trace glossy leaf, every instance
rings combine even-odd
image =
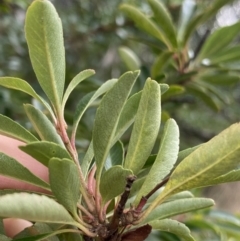
[[[29,183],[42,188],[46,190],[50,190],[49,184],[44,181],[38,177],[36,176],[25,167],[16,160],[0,152],[0,174],[4,176],[10,177],[14,179],[16,179]]]
[[[240,124],[234,124],[206,143],[201,145],[201,146],[185,158],[177,167],[172,174],[164,190],[154,201],[144,214],[145,217],[168,196],[181,191],[188,190],[194,188],[202,187],[212,185],[212,180],[216,178],[229,172],[238,167],[238,157],[240,153],[240,144],[238,140],[240,132]]]
[[[118,165],[116,166],[114,166],[109,169],[102,175],[100,185],[100,191],[102,196],[102,200],[104,204],[108,201],[116,197],[122,193],[124,192],[126,184],[126,177],[133,173],[132,172],[131,170],[125,169]],[[113,184],[114,182],[114,186]]]
[[[161,109],[160,100],[161,96],[160,91],[160,87],[157,82],[148,78],[145,84],[142,94],[135,120],[129,144],[127,155],[125,161],[124,167],[132,170],[135,175],[139,172],[144,165],[147,159],[151,152],[157,136],[160,125]]]
[[[29,104],[25,104],[24,107],[28,117],[32,124],[35,130],[38,134],[40,136],[41,140],[45,140],[47,141],[56,143],[64,147],[64,145],[60,137],[57,133],[56,130],[53,125],[47,117],[41,111],[37,109],[33,106]]]
[[[5,217],[12,217],[25,219],[31,221],[47,223],[58,223],[75,225],[76,223],[64,207],[52,199],[47,197],[43,195],[30,194],[26,193],[17,193],[13,194],[8,194],[0,197],[0,216]]]
[[[49,162],[49,177],[51,189],[54,195],[57,199],[59,203],[60,203],[76,217],[78,216],[77,211],[77,203],[80,197],[80,180],[79,178],[76,164],[74,163],[70,160],[66,159],[52,158]]]
[[[38,139],[22,126],[16,122],[9,118],[5,116],[0,114],[0,134],[22,141],[26,143],[38,141]]]
[[[102,170],[105,163],[107,156],[112,145],[113,140],[120,114],[127,99],[136,80],[139,74],[139,70],[134,72],[128,72],[121,76],[118,81],[113,87],[103,98],[99,106],[96,114],[94,126],[93,131],[93,146],[97,168],[97,182],[99,183]]]
[[[135,7],[128,4],[123,4],[120,6],[120,10],[121,10],[126,14],[134,21],[137,26],[138,27],[150,35],[155,37],[163,42],[171,49],[171,47],[168,42],[168,41],[165,37],[162,32],[156,24],[138,9]]]
[[[216,53],[226,47],[232,42],[234,38],[236,38],[240,30],[240,22],[237,22],[236,24],[229,26],[223,27],[215,31],[207,40],[203,46],[199,55],[197,59],[201,60],[210,56]]]
[[[77,128],[82,117],[87,108],[99,97],[111,89],[117,81],[117,79],[111,79],[102,84],[97,91],[88,93],[88,94],[83,97],[78,104],[76,110],[74,114],[74,117],[72,131],[72,139],[74,136],[74,140],[76,134]]]
[[[180,95],[185,92],[185,88],[183,86],[177,85],[170,85],[168,91],[165,92],[162,97],[162,100],[167,100],[172,97],[179,95]]]
[[[204,198],[183,198],[185,199],[181,199],[167,202],[162,204],[153,210],[149,215],[141,224],[148,223],[151,221],[155,220],[159,220],[175,216],[180,214],[194,211],[210,207],[214,205],[214,201],[212,199]]]
[[[55,118],[53,112],[50,106],[42,97],[38,95],[32,87],[25,81],[21,79],[12,77],[0,77],[0,85],[10,89],[18,90],[28,94],[39,101],[41,103],[45,106],[45,107],[50,113],[54,120]]]
[[[160,146],[159,151],[154,162],[150,171],[146,178],[145,182],[144,183],[139,191],[135,201],[134,202],[136,205],[140,200],[140,199],[148,193],[170,173],[176,161],[178,156],[179,146],[179,130],[178,126],[174,120],[173,119],[169,119],[165,124]]]
[[[176,31],[172,20],[169,12],[161,2],[157,0],[148,0],[148,4],[149,3],[151,8],[154,13],[154,18],[156,22],[161,29],[163,34],[168,42],[169,43],[168,46],[171,46],[172,51],[173,50],[178,48],[178,45],[176,37]]]
[[[122,60],[128,69],[132,71],[140,69],[141,65],[141,63],[138,57],[130,48],[123,46],[118,49],[118,52]]]
[[[162,73],[163,68],[165,67],[168,62],[168,60],[172,57],[173,53],[168,51],[165,51],[158,55],[158,56],[155,60],[151,68],[151,74],[152,78],[157,78],[158,75]]]
[[[175,220],[167,219],[162,219],[164,220],[159,220],[150,222],[149,225],[151,225],[153,229],[156,229],[162,231],[173,233],[181,239],[181,240],[186,241],[195,241],[195,239],[191,236],[190,231],[187,226],[186,226],[182,223],[179,222]]]
[[[44,0],[37,0],[32,3],[28,9],[26,16],[25,29],[26,37],[29,50],[30,57],[34,71],[42,88],[46,94],[56,110],[60,109],[61,102],[64,89],[65,77],[65,55],[63,39],[63,34],[61,21],[54,7],[50,1]]]
[[[71,157],[67,150],[65,149],[61,146],[55,143],[44,141],[40,141],[42,142],[33,142],[24,146],[20,146],[19,148],[23,151],[28,154],[41,163],[46,166],[48,166],[49,160],[54,157],[59,158],[64,158],[71,159]]]
[[[123,144],[119,141],[117,141],[112,147],[110,150],[108,157],[105,164],[105,168],[108,169],[112,167],[113,166],[118,165],[122,166],[123,165],[124,155],[124,148]]]
[[[91,69],[87,69],[87,70],[82,71],[73,78],[69,84],[64,94],[62,102],[62,110],[64,110],[66,102],[67,102],[68,98],[73,90],[77,87],[78,84],[87,78],[95,74],[95,71]]]
[[[142,93],[142,91],[139,92],[133,95],[129,98],[125,104],[121,113],[120,116],[117,127],[114,140],[114,143],[119,139],[130,126],[133,122],[138,108]]]

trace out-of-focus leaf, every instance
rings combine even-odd
[[[161,29],[163,34],[168,42],[169,43],[168,46],[171,45],[171,50],[174,50],[178,48],[178,44],[177,42],[175,26],[174,25],[170,15],[168,11],[165,7],[160,1],[156,0],[148,0],[149,3],[151,8],[154,13],[154,18]]]
[[[155,81],[148,78],[145,84],[142,94],[135,120],[129,144],[127,155],[125,160],[124,167],[132,170],[135,175],[139,172],[144,165],[147,159],[151,152],[157,136],[160,125],[161,109],[160,101],[161,99],[160,88],[159,84]]]
[[[4,235],[0,234],[0,240],[3,241],[11,241],[12,239]]]
[[[206,89],[201,86],[200,86],[195,83],[189,83],[185,86],[187,91],[191,93],[195,96],[199,97],[205,104],[213,110],[215,111],[219,111],[220,108],[218,104],[212,96],[208,93]]]
[[[4,236],[5,232],[3,223],[3,219],[0,219],[0,234],[3,234]]]
[[[109,169],[102,175],[100,185],[100,191],[102,196],[102,200],[104,204],[108,201],[112,199],[121,194],[125,189],[126,183],[126,179],[131,173],[132,175],[132,171],[127,169],[122,168],[122,166],[116,165],[118,166],[114,166]],[[113,184],[114,182],[114,186]]]
[[[165,219],[161,220],[153,221],[149,223],[152,227],[154,229],[156,229],[162,231],[173,233],[175,234],[184,241],[195,241],[195,239],[191,236],[190,231],[187,226],[186,226],[182,223],[179,222],[175,220],[168,219]]]
[[[180,95],[185,92],[185,88],[179,85],[170,85],[168,91],[163,94],[162,97],[162,101],[163,101],[175,96]]]
[[[167,202],[162,204],[153,210],[149,215],[141,224],[149,223],[150,221],[163,219],[175,216],[176,215],[193,211],[210,207],[214,205],[214,201],[212,199],[204,198],[183,198],[185,199],[181,199]]]
[[[120,9],[132,19],[138,27],[147,33],[163,42],[167,45],[170,50],[171,48],[171,46],[165,36],[156,24],[138,9],[136,7],[126,4],[122,4],[120,7]]]
[[[134,203],[137,204],[143,196],[144,196],[149,192],[169,174],[173,167],[177,159],[179,148],[179,129],[176,123],[173,119],[169,119],[166,124],[165,124],[160,146],[159,151],[150,171],[146,178],[145,182],[144,183],[139,191]]]
[[[56,143],[64,147],[64,145],[60,137],[57,133],[56,130],[53,125],[47,117],[41,111],[37,109],[33,106],[29,104],[25,104],[24,107],[28,117],[32,124],[35,130],[38,134],[42,140],[46,140],[47,141]]]
[[[69,153],[63,148],[59,145],[54,143],[45,141],[40,141],[42,142],[33,142],[24,146],[20,146],[19,148],[23,151],[31,156],[35,159],[42,163],[43,165],[48,166],[49,160],[53,157],[60,158],[64,158],[71,159],[71,157]]]
[[[42,188],[46,190],[50,190],[49,184],[44,181],[38,177],[36,176],[25,167],[17,161],[14,159],[0,152],[0,173],[1,175],[9,177],[23,181]]]
[[[161,95],[165,94],[164,93],[168,91],[169,87],[170,86],[166,84],[162,84],[162,82],[160,85]]]
[[[59,203],[60,203],[76,217],[78,216],[77,211],[77,203],[80,197],[80,180],[79,178],[76,164],[74,163],[70,160],[66,159],[52,158],[49,162],[49,177],[51,189],[54,195],[57,199]]]
[[[153,79],[157,77],[157,76],[162,73],[161,72],[168,62],[168,61],[171,57],[173,53],[168,51],[165,51],[158,55],[158,56],[155,60],[152,66],[151,71],[151,75]]]
[[[108,93],[104,96],[97,110],[95,121],[93,129],[93,146],[96,164],[97,166],[96,180],[99,185],[100,182],[101,173],[103,168],[110,149],[112,145],[112,143],[115,133],[120,115],[121,112],[125,104],[133,86],[139,74],[139,70],[134,72],[128,72],[121,76],[118,81]]]
[[[132,71],[140,69],[141,65],[141,63],[137,55],[130,49],[127,47],[123,46],[118,49],[118,51],[120,56],[122,60],[128,69]]]
[[[28,94],[39,101],[40,102],[41,102],[50,113],[53,118],[53,121],[55,118],[53,112],[50,106],[42,97],[38,95],[35,91],[27,82],[23,80],[18,78],[8,77],[0,77],[0,85],[10,89],[18,90]]]
[[[42,88],[57,111],[60,111],[60,107],[62,99],[64,89],[65,77],[65,53],[63,39],[63,33],[61,21],[54,7],[50,1],[34,1],[29,7],[26,15],[26,19],[25,28],[26,36],[31,62],[39,82]]]
[[[122,235],[122,239],[120,240],[125,241],[144,241],[148,236],[151,232],[152,228],[151,226],[147,224],[147,225],[142,226],[133,230],[131,230],[127,232]]]
[[[113,166],[118,165],[122,166],[123,165],[124,155],[124,148],[123,144],[119,141],[117,141],[112,147],[110,150],[108,157],[105,164],[105,168],[108,169],[112,167]]]
[[[199,77],[202,81],[205,81],[211,84],[218,85],[230,85],[238,83],[240,79],[239,75],[232,74],[228,73],[216,72],[217,73],[212,73],[203,75]]]
[[[26,143],[38,141],[38,139],[27,130],[19,124],[11,119],[5,116],[0,114],[0,134],[22,141]]]
[[[144,216],[146,216],[168,196],[181,191],[188,190],[194,188],[207,186],[212,185],[212,180],[229,172],[233,170],[238,167],[238,159],[240,152],[240,144],[239,140],[240,130],[240,124],[234,124],[206,143],[201,145],[201,146],[185,158],[177,167],[172,174],[165,188],[161,194],[157,197],[146,211],[145,210]]]
[[[76,110],[74,114],[73,126],[72,127],[72,132],[71,137],[72,135],[72,140],[74,143],[73,138],[75,141],[75,137],[77,129],[77,128],[82,117],[87,108],[100,96],[102,95],[112,88],[117,81],[117,79],[112,79],[105,82],[105,83],[101,85],[97,91],[88,93],[88,94],[83,97],[78,104]]]
[[[236,38],[240,30],[240,22],[237,22],[237,23],[230,26],[223,27],[215,31],[207,40],[204,44],[197,58],[200,61],[205,58],[207,58],[221,50],[226,47],[232,42],[234,38]]]
[[[78,84],[87,78],[95,74],[95,71],[91,69],[87,69],[87,70],[82,71],[73,78],[67,88],[64,94],[62,102],[62,111],[64,111],[65,105],[69,96],[74,89],[75,89]]]
[[[138,109],[138,108],[142,93],[142,91],[139,92],[131,96],[127,101],[124,106],[120,116],[116,131],[114,141],[115,142],[118,140],[129,127],[133,122]]]

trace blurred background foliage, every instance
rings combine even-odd
[[[176,38],[180,41],[175,46],[174,41],[169,44],[153,36],[151,29],[143,29],[142,22],[150,20],[159,30],[164,32],[156,14],[147,1],[143,0],[88,1],[82,0],[52,0],[62,20],[63,24],[67,66],[66,79],[67,84],[78,73],[85,69],[91,68],[96,70],[96,75],[79,86],[67,103],[67,122],[71,124],[72,114],[78,102],[86,93],[95,89],[105,81],[111,78],[116,78],[129,69],[141,68],[141,76],[134,91],[138,91],[143,85],[146,78],[150,76],[161,83],[166,83],[170,85],[170,90],[163,97],[163,121],[170,116],[177,120],[181,132],[181,150],[207,141],[222,130],[231,124],[239,121],[240,111],[240,85],[239,81],[240,51],[239,39],[240,22],[240,1],[222,0],[168,0],[160,1],[168,11],[173,26],[178,34]],[[38,93],[42,93],[31,66],[24,34],[24,22],[26,9],[33,0],[0,0],[0,76],[15,76],[28,81]],[[196,212],[192,215],[183,217],[196,236],[205,240],[239,240],[240,234],[239,230],[240,222],[238,217],[223,213]],[[18,92],[0,88],[0,113],[8,116],[26,126],[30,125],[25,118],[22,103],[33,101],[28,96]],[[89,144],[95,108],[90,108],[86,113],[78,131],[78,147],[83,151]],[[142,12],[146,19],[139,22],[140,27],[135,25],[136,17],[131,11],[127,10],[129,6]],[[169,233],[161,233],[161,240],[180,240]],[[159,240],[160,236],[158,232],[151,236],[151,240]],[[120,4],[126,4],[125,9],[119,10]],[[211,11],[211,6],[217,3],[216,9]]]

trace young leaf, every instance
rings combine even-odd
[[[161,110],[160,101],[161,96],[160,92],[160,88],[159,84],[155,81],[148,78],[144,87],[136,116],[134,125],[130,140],[127,154],[124,165],[125,169],[131,169],[135,175],[139,172],[144,165],[147,159],[151,152],[157,136],[160,125]]]
[[[76,165],[70,160],[66,159],[52,158],[49,162],[49,176],[50,184],[52,191],[54,195],[61,204],[76,217],[78,216],[77,211],[77,203],[80,197],[80,182]]]
[[[202,209],[210,207],[214,205],[214,201],[212,199],[204,198],[183,198],[185,199],[181,199],[167,202],[162,204],[153,210],[149,215],[141,224],[149,223],[150,221],[163,219],[184,213],[185,213]]]
[[[26,36],[31,62],[39,82],[42,88],[48,97],[57,112],[60,111],[60,107],[63,93],[64,89],[65,77],[65,55],[63,39],[63,34],[61,21],[54,7],[50,1],[44,0],[37,0],[32,3],[28,9],[26,16],[26,20],[25,27]]]
[[[132,50],[127,47],[126,47],[123,46],[118,49],[118,54],[119,52],[120,57],[128,69],[132,71],[140,69],[141,65],[140,59],[138,57]]]
[[[124,169],[120,166],[113,166],[104,173],[101,178],[100,186],[100,190],[102,197],[103,204],[119,195],[124,192],[125,187],[126,183],[126,177],[133,173],[131,172],[133,171],[126,169]],[[114,182],[114,186],[113,184]]]
[[[188,190],[194,188],[203,187],[207,186],[212,185],[212,180],[229,172],[238,167],[238,158],[240,154],[240,144],[239,140],[240,130],[240,124],[234,124],[206,143],[201,145],[201,146],[189,155],[180,163],[172,174],[163,192],[159,195],[145,212],[143,215],[145,217],[158,205],[168,196],[181,191]]]
[[[71,159],[71,157],[69,153],[61,146],[55,143],[44,141],[40,141],[42,142],[33,142],[24,146],[20,146],[19,148],[23,151],[28,154],[41,163],[46,166],[48,166],[49,160],[54,157],[59,158],[64,158]]]
[[[168,11],[165,7],[160,1],[156,0],[148,0],[148,4],[149,3],[151,8],[154,13],[154,18],[161,29],[162,30],[162,34],[166,37],[165,38],[169,43],[172,47],[171,49],[173,50],[178,48],[178,45],[176,37],[176,31],[172,20],[170,15]]]
[[[123,4],[120,6],[120,10],[121,10],[129,16],[135,23],[138,27],[150,35],[153,36],[163,42],[167,45],[169,49],[171,49],[171,45],[170,44],[161,31],[156,24],[138,9],[133,6],[127,4]]]
[[[191,236],[190,231],[184,224],[179,222],[175,220],[167,219],[162,219],[164,220],[159,220],[150,222],[149,225],[151,225],[153,229],[156,229],[162,231],[173,233],[181,239],[181,240],[186,241],[195,241],[195,239]]]
[[[94,126],[93,131],[93,145],[95,157],[97,168],[97,182],[99,183],[102,170],[104,166],[107,156],[112,145],[112,143],[116,129],[120,114],[127,99],[136,80],[139,74],[139,70],[134,72],[128,72],[121,76],[118,81],[113,87],[103,98],[99,106],[96,114]]]
[[[14,159],[0,152],[0,173],[1,175],[6,176],[23,181],[42,188],[46,190],[50,190],[49,184],[44,181],[38,177],[36,176],[25,167],[17,161]]]
[[[34,128],[42,140],[46,140],[47,141],[56,143],[64,147],[64,145],[60,137],[57,133],[56,130],[50,121],[41,111],[37,109],[33,106],[29,104],[25,104],[24,107],[28,117],[30,120]]]
[[[22,141],[26,143],[38,141],[38,139],[27,130],[19,124],[11,119],[5,116],[0,114],[0,134]]]
[[[173,167],[177,159],[179,148],[179,129],[176,123],[173,119],[169,119],[166,123],[164,129],[160,146],[159,151],[155,160],[148,175],[147,176],[145,181],[138,193],[138,194],[134,203],[137,204],[143,196],[144,196],[149,192],[169,174]]]
[[[124,133],[130,126],[133,122],[138,108],[141,97],[142,91],[139,92],[133,95],[129,98],[124,106],[119,119],[116,131],[114,141],[113,143],[115,143]]]
[[[237,36],[240,30],[240,22],[237,22],[237,23],[230,26],[223,27],[215,31],[207,40],[203,46],[199,54],[197,59],[200,61],[205,58],[207,58],[216,53],[224,48],[226,48]]]
[[[111,89],[117,81],[117,79],[112,79],[105,82],[105,83],[101,85],[97,91],[88,93],[88,94],[83,97],[78,104],[74,115],[72,131],[72,140],[74,139],[75,141],[75,137],[77,129],[77,128],[82,117],[87,108],[99,97]]]
[[[62,102],[62,111],[64,111],[65,105],[67,101],[67,100],[71,93],[75,88],[78,84],[87,78],[95,74],[95,71],[91,69],[86,69],[88,70],[85,70],[81,72],[73,78],[69,85],[68,86],[64,94]]]
[[[122,166],[123,165],[124,155],[124,147],[122,143],[123,142],[117,141],[112,147],[110,150],[108,157],[106,161],[105,166],[106,170],[107,170],[112,167],[118,165]]]
[[[9,77],[0,77],[0,85],[10,89],[18,90],[28,94],[39,101],[41,103],[42,103],[49,112],[50,114],[54,121],[55,119],[54,114],[51,108],[47,102],[40,96],[36,93],[32,87],[25,81],[21,79],[17,78]]]

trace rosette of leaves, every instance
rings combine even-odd
[[[195,240],[186,225],[170,218],[179,214],[213,206],[213,200],[204,198],[195,198],[188,190],[194,188],[240,180],[238,160],[240,150],[239,140],[240,128],[239,124],[234,124],[206,144],[179,152],[179,131],[177,123],[170,118],[165,125],[157,154],[152,153],[161,123],[161,96],[167,89],[167,85],[159,84],[150,78],[146,80],[143,90],[131,95],[132,88],[140,71],[127,72],[119,78],[106,81],[99,89],[84,96],[78,103],[71,129],[71,133],[67,132],[67,125],[64,118],[65,105],[71,92],[80,82],[94,74],[93,70],[81,71],[64,89],[65,73],[65,60],[62,25],[54,6],[48,0],[34,0],[27,12],[25,29],[31,62],[40,85],[47,96],[47,100],[38,95],[30,85],[22,79],[10,77],[0,77],[0,86],[25,92],[42,104],[43,110],[29,104],[24,105],[26,113],[36,132],[36,136],[10,118],[0,115],[0,133],[26,143],[19,148],[49,169],[49,184],[39,178],[13,158],[0,152],[0,174],[12,178],[26,182],[43,189],[37,193],[17,190],[0,190],[0,217],[22,218],[33,222],[33,226],[24,230],[12,239],[6,237],[0,222],[0,240],[34,241],[41,240],[77,240],[101,240],[112,241],[143,240],[148,237],[152,229],[173,233],[183,240]],[[102,95],[104,95],[97,109],[91,142],[83,158],[79,158],[75,144],[76,131],[82,116],[87,108]],[[127,151],[120,138],[133,123],[133,127]]]
[[[218,12],[222,7],[232,2],[232,0],[220,0],[210,1],[208,7],[200,8],[201,3],[196,1],[183,1],[179,4],[178,13],[165,5],[159,0],[148,0],[150,12],[146,14],[137,7],[129,4],[122,4],[119,9],[135,23],[136,27],[144,33],[135,34],[134,38],[130,33],[129,38],[147,45],[150,52],[153,56],[153,61],[150,67],[144,65],[144,70],[150,76],[159,82],[169,84],[169,91],[164,94],[162,99],[163,101],[177,99],[182,103],[189,103],[189,96],[199,97],[211,110],[218,111],[225,104],[229,103],[229,93],[225,91],[227,87],[239,82],[239,68],[237,67],[240,59],[239,51],[240,47],[236,39],[239,35],[240,23],[239,21],[229,26],[219,28],[211,32],[211,28],[206,27],[208,23]],[[133,70],[141,67],[141,62],[134,52],[130,48],[122,47],[119,50],[120,57],[129,69]],[[206,30],[202,37],[197,36],[197,30],[201,26]],[[169,9],[174,13],[172,15]]]

